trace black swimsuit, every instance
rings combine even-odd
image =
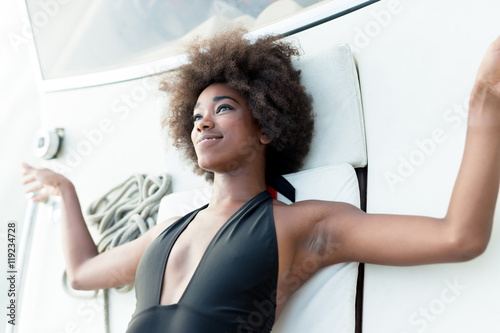
[[[175,222],[159,235],[146,251],[140,261],[137,271],[135,284],[137,301],[136,309],[126,333],[153,333],[157,332],[180,333],[201,333],[270,332],[274,323],[275,316],[278,269],[278,249],[273,214],[273,202],[268,192],[264,191],[246,203],[226,221],[211,241],[178,303],[164,306],[159,304],[163,277],[169,254],[176,240],[203,207],[192,212]]]

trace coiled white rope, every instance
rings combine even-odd
[[[91,225],[97,225],[101,238],[97,245],[99,253],[138,238],[156,224],[160,202],[163,197],[171,192],[171,183],[168,174],[152,175],[134,174],[124,182],[115,187],[103,196],[91,203],[87,210],[86,221]]]

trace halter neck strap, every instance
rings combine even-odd
[[[295,203],[295,189],[292,184],[289,183],[283,176],[279,175],[275,176],[271,176],[267,181],[268,185],[291,201]]]

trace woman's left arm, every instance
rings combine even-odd
[[[489,48],[480,66],[471,96],[465,150],[446,216],[442,218],[411,216],[372,214],[366,214],[354,207],[343,203],[331,204],[317,202],[310,211],[316,222],[303,231],[316,247],[312,246],[305,252],[318,251],[324,253],[321,266],[346,261],[357,261],[371,263],[395,265],[411,265],[444,262],[452,262],[469,260],[481,254],[486,249],[490,236],[500,180],[500,36]]]

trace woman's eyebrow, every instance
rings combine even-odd
[[[230,99],[237,103],[238,104],[240,103],[235,99],[229,96],[215,96],[213,99],[214,103],[215,102],[225,99]]]

